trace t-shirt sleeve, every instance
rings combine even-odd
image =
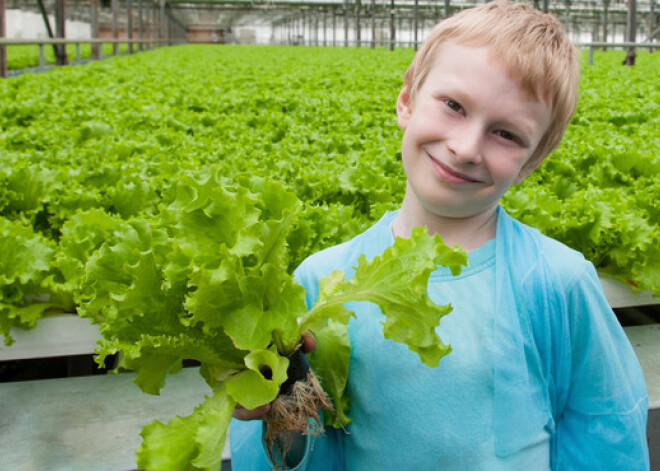
[[[564,368],[570,368],[562,376],[569,379],[564,387],[566,402],[557,419],[552,468],[556,470],[574,470],[585,469],[643,471],[649,468],[648,448],[646,438],[646,423],[648,411],[648,397],[641,367],[629,341],[606,299],[594,268],[591,264],[585,264],[585,270],[568,292],[567,304],[568,312],[568,338],[563,345],[570,349],[570,361],[565,362]]]

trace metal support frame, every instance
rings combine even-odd
[[[418,40],[419,18],[419,2],[418,0],[414,0],[414,13],[413,30],[413,34],[414,50],[417,51],[418,45]]]
[[[637,5],[637,0],[628,0],[628,7],[627,30],[627,42],[632,43],[636,43],[636,35],[637,23],[636,19]],[[626,54],[626,57],[623,63],[624,65],[633,66],[635,65],[635,60],[636,56],[635,47],[629,47]]]
[[[396,23],[395,21],[396,17],[396,13],[394,5],[395,0],[391,0],[390,5],[390,51],[394,50],[396,37]]]
[[[66,25],[65,0],[55,0],[55,36],[62,39],[66,39]],[[65,44],[55,45],[56,55],[56,61],[57,65],[68,65],[68,57]]]
[[[7,35],[6,30],[6,0],[0,0],[0,39],[5,39]],[[5,45],[0,45],[0,77],[5,78],[7,77],[7,51]]]
[[[93,39],[97,39],[99,35],[99,0],[91,0],[90,3],[91,36]],[[100,50],[98,44],[92,44],[91,48],[92,50],[92,58],[96,60],[100,59]]]
[[[48,18],[48,15],[42,0],[37,0],[37,4],[43,19],[46,30],[49,38],[54,38],[53,30],[52,30],[50,22]],[[53,44],[53,52],[56,58],[59,52],[57,46],[58,45]]]
[[[128,50],[129,54],[133,54],[133,43],[129,41],[133,38],[133,7],[132,0],[127,0],[126,4],[127,26],[127,39],[129,40],[128,46]]]
[[[140,40],[144,39],[144,31],[143,10],[143,5],[142,0],[138,0],[138,39]],[[141,41],[138,45],[138,50],[141,51],[143,50],[143,44]]]
[[[112,36],[115,40],[119,39],[119,0],[112,0],[111,7],[112,5]],[[117,56],[119,52],[119,44],[115,42],[113,45],[113,55]]]
[[[376,21],[375,8],[376,8],[375,4],[375,0],[371,0],[370,10],[371,16],[371,25],[372,35],[371,48],[374,49],[376,45]]]

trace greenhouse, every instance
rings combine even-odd
[[[577,52],[577,109],[567,113],[560,143],[527,172],[529,160],[558,123],[557,102],[570,103],[569,93],[551,95],[557,76],[569,87],[570,79],[548,69],[530,86],[518,56],[535,48],[516,44],[510,59],[477,52],[501,50],[491,42],[462,44],[461,38],[435,48],[424,47],[437,28],[491,4],[466,0],[0,0],[0,470],[242,470],[242,469],[660,469],[660,3],[657,0],[530,0],[536,18],[554,17]],[[494,219],[469,227],[459,205],[497,183],[505,189],[487,202]],[[412,61],[427,54],[431,65],[405,74]],[[530,51],[530,70],[539,70],[547,54]],[[596,442],[602,436],[623,434],[616,443]],[[372,234],[386,226],[387,243]],[[577,429],[565,430],[573,412]]]

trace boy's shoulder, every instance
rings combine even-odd
[[[544,235],[539,230],[506,215],[510,220],[514,230],[509,232],[509,236],[518,239],[526,238],[528,243],[523,243],[519,240],[508,240],[504,251],[516,259],[518,263],[524,264],[528,260],[532,259],[537,263],[543,263],[546,267],[563,286],[564,290],[569,290],[574,283],[588,272],[594,270],[592,263],[585,259],[584,255],[578,251],[551,237]]]

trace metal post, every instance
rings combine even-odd
[[[323,46],[326,47],[327,45],[327,10],[324,8],[322,11],[323,31]]]
[[[98,25],[99,9],[99,0],[90,0],[91,28],[91,39],[97,39],[98,37],[99,29]],[[99,59],[99,44],[95,43],[92,43],[91,48],[92,53],[92,57],[95,61]]]
[[[127,0],[126,6],[127,24],[127,28],[128,50],[129,54],[133,53],[133,37],[132,4],[132,0]]]
[[[143,9],[142,0],[138,0],[138,38],[140,41],[138,45],[138,50],[141,51],[143,50],[143,45],[142,41],[144,38]]]
[[[356,35],[357,47],[361,47],[361,0],[356,0]]]
[[[6,0],[0,0],[0,39],[5,39],[7,34],[6,31]],[[6,45],[0,45],[0,78],[7,78],[7,62]]]
[[[336,9],[337,8],[333,7],[332,12],[332,32],[333,30],[332,37],[332,46],[336,48]]]
[[[445,0],[444,5],[444,14],[445,18],[448,18],[450,15],[450,0]]]
[[[152,48],[153,30],[153,3],[149,2],[150,3],[146,10],[147,33],[147,37],[149,41],[147,44],[147,48],[150,49]]]
[[[564,14],[565,14],[564,26],[567,32],[571,31],[570,30],[571,12],[571,0],[566,0],[565,3],[566,6]]]
[[[158,11],[158,7],[156,3],[152,3],[151,8],[151,13],[150,11],[151,17],[151,48],[155,47],[157,39],[158,41],[159,29],[159,23],[157,11]]]
[[[152,19],[153,17],[153,31],[154,47],[160,47],[160,41],[162,37],[162,23],[161,0],[156,0],[153,6]]]
[[[166,29],[165,32],[166,32],[165,37],[167,39],[167,43],[168,45],[172,45],[172,30],[173,28],[171,15],[166,13],[165,24]]]
[[[112,0],[112,13],[113,17],[112,22],[112,35],[114,40],[117,40],[119,37],[118,27],[119,7],[119,0]],[[119,49],[119,44],[115,41],[113,44],[113,55],[117,57]]]
[[[49,38],[54,38],[54,36],[47,13],[43,4],[43,0],[37,0],[38,6],[40,10]],[[59,56],[58,55],[58,48],[54,43],[52,46],[55,57]]]
[[[414,16],[413,27],[414,31],[413,35],[414,39],[414,50],[417,51],[418,45],[418,29],[419,13],[419,9],[418,0],[414,0]]]
[[[348,10],[344,4],[344,46],[348,48],[349,43],[348,42]]]
[[[655,25],[655,0],[650,0],[650,12],[649,31],[649,35],[648,42],[653,42],[654,38],[653,38],[656,26]],[[653,53],[653,48],[649,48],[649,53]]]
[[[602,31],[602,40],[605,44],[607,42],[608,28],[608,18],[609,0],[604,0],[603,20]],[[605,46],[602,51],[606,50]]]
[[[627,34],[627,41],[631,43],[636,43],[636,31],[637,27],[636,16],[636,8],[637,4],[636,0],[628,0]],[[627,51],[625,60],[624,61],[624,65],[635,66],[635,59],[636,55],[634,47],[629,47]]]
[[[64,39],[66,38],[66,29],[65,4],[65,0],[55,0],[55,21],[56,37]],[[68,64],[68,58],[65,44],[58,44],[56,47],[57,52],[56,57],[56,61],[57,65],[64,65]]]
[[[375,0],[371,0],[371,19],[372,39],[371,48],[375,50],[376,42],[376,25],[375,4]]]
[[[391,0],[390,5],[390,51],[394,51],[396,36],[396,11],[394,5],[394,0]]]
[[[159,28],[159,47],[162,46],[162,42],[166,36],[166,30],[167,26],[166,22],[165,5],[165,0],[160,0],[160,5]]]

